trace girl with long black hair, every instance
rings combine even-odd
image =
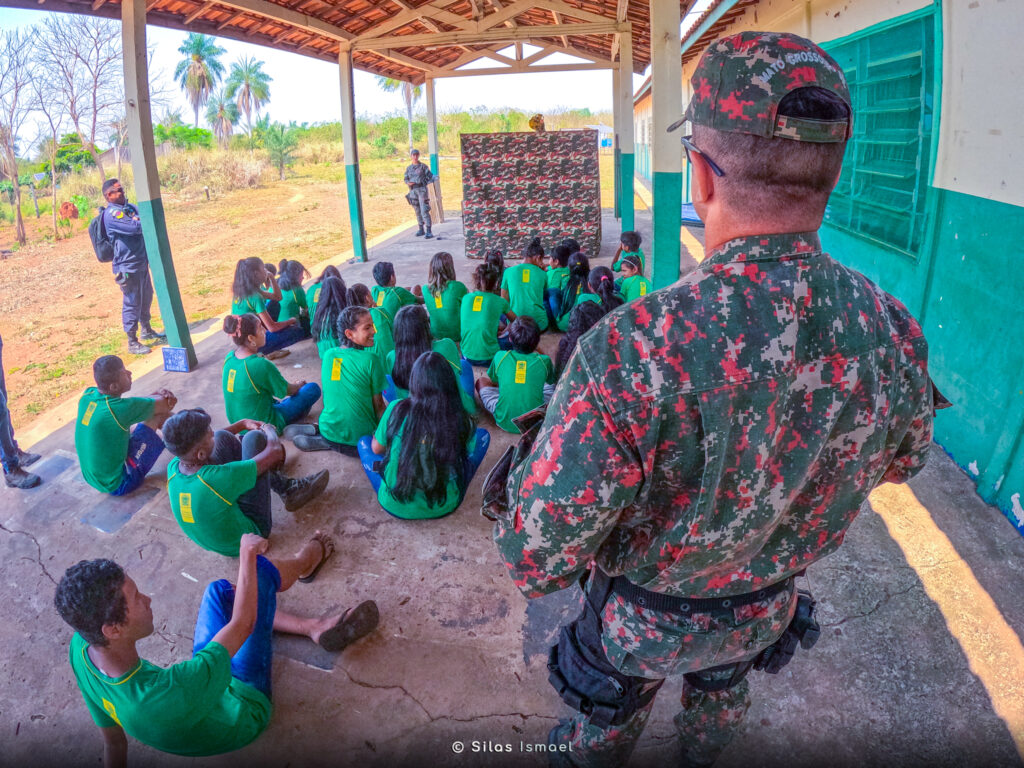
[[[600,303],[586,301],[573,308],[569,314],[569,319],[567,331],[559,341],[555,363],[555,379],[559,379],[564,371],[580,337],[596,324],[606,314]]]
[[[328,350],[340,346],[340,340],[337,333],[337,322],[342,311],[348,306],[347,289],[344,281],[341,277],[328,276],[320,287],[319,299],[316,305],[316,310],[312,318],[311,329],[313,337],[316,341],[319,355],[321,359]]]
[[[333,277],[341,279],[341,274],[337,267],[333,265],[328,265],[321,274],[306,290],[307,305],[310,318],[314,317],[317,304],[319,301],[323,286],[324,281],[329,277]]]
[[[430,325],[433,336],[438,339],[449,339],[456,343],[460,338],[460,310],[462,299],[468,293],[466,285],[457,280],[452,255],[446,252],[438,252],[432,258],[429,266],[427,283],[421,287],[425,305],[430,317]]]
[[[509,323],[516,318],[507,300],[496,294],[501,278],[496,268],[485,262],[477,267],[473,275],[474,290],[463,299],[460,319],[462,335],[461,347],[463,356],[473,365],[486,367],[501,347],[498,336],[503,316]]]
[[[394,351],[393,318],[385,308],[376,306],[373,302],[371,290],[364,284],[357,283],[348,288],[347,296],[348,306],[362,306],[369,309],[375,333],[374,338],[374,344],[371,350],[378,358],[383,368],[386,364],[388,354]]]
[[[363,437],[359,443],[359,454],[366,474],[378,496],[379,503],[391,515],[405,519],[426,519],[442,517],[454,511],[460,504],[489,447],[490,437],[486,430],[475,427],[462,405],[452,365],[438,352],[425,352],[417,360],[411,372],[409,397],[392,402],[385,412],[374,434]]]
[[[282,294],[278,320],[286,320],[293,317],[298,319],[307,335],[309,334],[311,317],[308,306],[306,292],[303,286],[303,281],[311,276],[309,272],[299,261],[283,259],[278,266],[277,282]]]
[[[436,339],[432,337],[430,320],[422,306],[404,306],[397,314],[394,326],[395,350],[387,356],[385,367],[387,372],[388,388],[384,393],[385,399],[390,402],[408,396],[408,388],[412,370],[417,360],[423,353],[431,351],[439,353],[450,363],[460,382],[464,407],[470,414],[475,413],[475,402],[473,398],[473,369],[469,362],[461,359],[455,343],[449,339]]]
[[[279,322],[273,319],[267,309],[267,301],[261,289],[265,282],[271,278],[262,260],[256,257],[250,257],[237,261],[232,288],[233,299],[231,315],[242,315],[250,313],[258,316],[267,332],[265,343],[258,351],[272,359],[285,356],[288,352],[282,349],[307,337],[304,330],[296,318]]]
[[[588,286],[588,279],[590,272],[589,259],[581,252],[577,251],[569,256],[567,263],[568,271],[568,277],[565,281],[561,294],[559,303],[562,314],[555,320],[559,330],[563,331],[567,329],[570,311],[575,306],[577,299]]]
[[[609,268],[602,266],[594,268],[589,274],[588,279],[589,292],[580,293],[575,302],[577,306],[585,302],[593,302],[599,304],[605,313],[612,311],[623,304],[623,300],[616,290],[613,274]]]

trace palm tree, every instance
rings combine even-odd
[[[408,125],[409,151],[413,149],[414,145],[413,134],[413,105],[422,95],[422,86],[414,86],[411,82],[399,80],[382,76],[377,76],[377,82],[379,87],[386,92],[392,93],[401,90],[406,106]]]
[[[195,113],[195,127],[199,128],[199,110],[208,100],[213,90],[223,75],[224,68],[218,57],[225,53],[225,49],[218,47],[212,37],[191,32],[178,51],[186,57],[176,66],[174,78],[186,92]]]
[[[262,71],[263,62],[249,57],[244,57],[232,64],[231,70],[226,82],[226,93],[227,97],[236,99],[238,107],[246,116],[247,132],[249,137],[250,149],[252,146],[252,113],[256,112],[258,117],[259,109],[269,101],[269,84],[272,78]]]
[[[278,169],[281,181],[285,180],[285,167],[293,162],[292,150],[297,146],[297,140],[293,129],[279,124],[274,124],[268,128],[263,136],[263,140],[271,162]]]
[[[237,104],[228,97],[223,90],[210,97],[205,118],[211,126],[214,134],[222,146],[227,146],[233,131],[233,126],[239,121],[239,114]]]

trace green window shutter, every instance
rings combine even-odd
[[[916,15],[912,19],[862,36],[823,46],[844,69],[851,91],[854,114],[854,133],[847,147],[842,174],[826,211],[825,222],[916,258],[924,241],[934,99],[934,35],[932,14]]]

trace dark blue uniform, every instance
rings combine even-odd
[[[148,258],[138,211],[133,205],[109,203],[103,214],[103,223],[114,250],[112,270],[123,294],[122,321],[125,333],[135,339],[140,321],[144,330],[150,329],[150,313],[153,296],[153,287],[150,276]]]

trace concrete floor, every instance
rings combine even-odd
[[[544,759],[520,750],[520,743],[542,743],[549,728],[568,713],[546,682],[545,655],[559,624],[577,611],[577,594],[564,593],[527,603],[507,577],[490,539],[490,524],[478,514],[480,481],[511,439],[484,420],[493,437],[490,455],[458,511],[445,519],[411,523],[391,518],[380,509],[357,461],[337,455],[289,453],[287,470],[298,475],[329,467],[332,481],[324,497],[292,516],[276,501],[272,552],[292,552],[318,527],[334,534],[339,550],[312,585],[297,585],[279,600],[289,611],[321,615],[372,597],[382,610],[380,631],[336,658],[301,639],[279,638],[274,674],[275,716],[266,733],[243,751],[216,758],[189,760],[168,756],[131,742],[130,761],[155,765],[544,765]],[[751,675],[754,703],[741,732],[719,763],[723,766],[826,765],[1015,765],[1021,763],[1010,732],[972,668],[973,660],[951,634],[945,618],[880,517],[866,504],[839,553],[809,569],[823,627],[821,642],[775,677]],[[109,557],[118,560],[153,599],[157,633],[139,646],[143,656],[162,666],[188,657],[196,608],[206,582],[236,574],[235,562],[199,549],[184,537],[170,514],[164,487],[165,456],[137,495],[119,502],[101,497],[81,481],[73,448],[73,425],[65,424],[37,444],[46,483],[29,493],[0,488],[0,572],[7,597],[0,629],[0,751],[5,765],[95,764],[101,753],[100,737],[89,718],[67,664],[68,629],[51,608],[55,580],[79,558]],[[979,500],[969,479],[936,446],[927,469],[909,485],[1017,635],[1024,626],[1024,541],[1000,513]],[[182,407],[202,405],[223,421],[219,363],[229,344],[219,332],[198,345],[201,367],[190,375],[155,372],[136,379],[135,393],[172,388]],[[458,219],[434,227],[440,238],[426,243],[410,230],[371,250],[371,260],[394,261],[401,285],[424,281],[430,254],[442,249],[452,252],[464,281],[476,263],[464,260]],[[632,761],[633,766],[670,763],[677,757],[672,723],[679,683],[668,682],[657,702],[651,723]],[[316,380],[320,368],[313,344],[305,341],[279,364],[288,378]],[[619,230],[608,216],[600,263],[609,263]],[[369,264],[344,266],[345,281],[371,283]],[[650,219],[640,214],[640,229],[649,243]],[[556,336],[545,336],[544,347],[553,353]],[[456,740],[466,745],[462,755],[452,751]],[[473,752],[474,740],[493,750]]]

